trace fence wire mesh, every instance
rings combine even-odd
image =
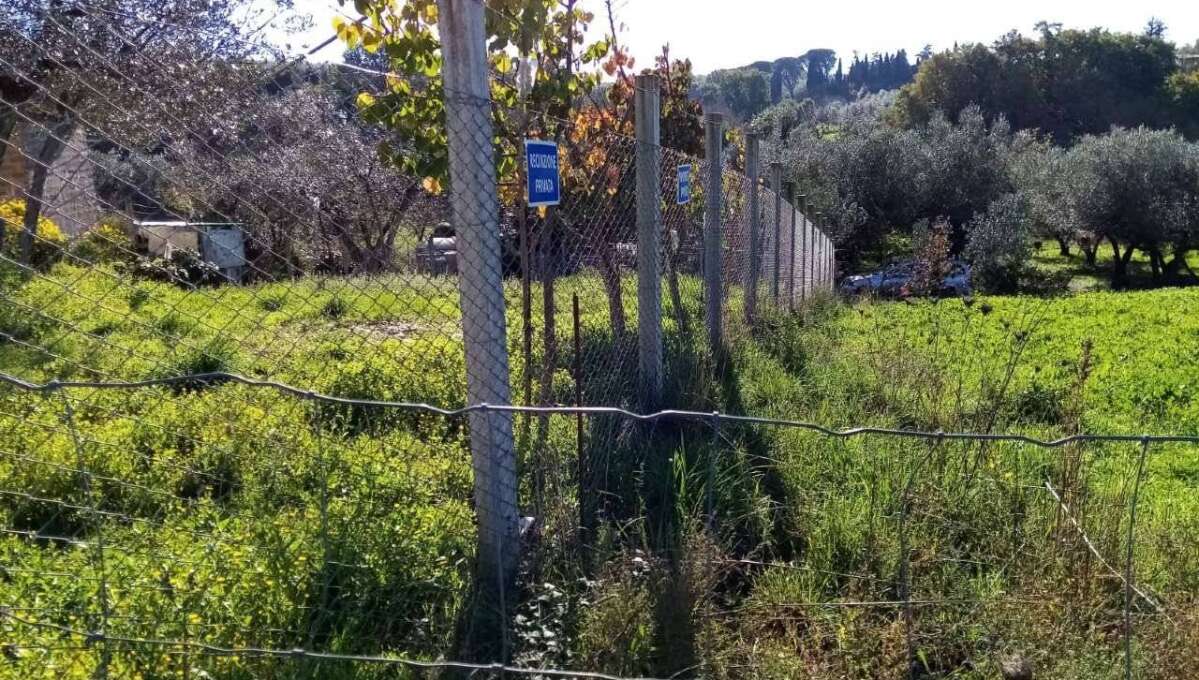
[[[19,425],[30,446],[6,451],[4,623],[9,677],[185,675],[284,677],[315,673],[386,677],[394,666],[451,670],[458,663],[439,661],[465,607],[473,533],[467,460],[452,443],[436,450],[407,431],[352,440],[319,429],[267,458],[255,451],[229,451],[226,428],[197,424],[187,451],[152,450],[131,458],[124,432],[144,425],[147,403],[190,381],[168,378],[141,384],[94,382],[35,384],[5,378],[25,398]],[[1147,474],[1153,460],[1195,447],[1196,437],[1078,437],[1048,442],[1022,436],[868,429],[832,430],[803,422],[682,411],[643,415],[604,407],[471,407],[447,411],[431,405],[346,400],[226,373],[227,386],[283,412],[288,401],[306,408],[353,405],[444,430],[472,413],[498,411],[562,420],[615,420],[669,429],[682,443],[666,466],[692,481],[657,490],[620,473],[654,463],[628,442],[587,491],[611,500],[596,508],[607,521],[637,521],[632,495],[686,509],[677,519],[703,516],[710,536],[738,536],[778,510],[756,504],[743,468],[791,470],[810,491],[781,510],[810,537],[803,557],[736,555],[695,533],[673,568],[651,556],[608,556],[601,569],[663,579],[675,567],[702,579],[749,578],[772,585],[735,604],[676,581],[693,612],[728,635],[747,636],[770,648],[819,648],[844,640],[827,663],[885,668],[914,660],[933,668],[1010,649],[1093,650],[1097,635],[1117,656],[1134,631],[1158,628],[1191,615],[1185,582],[1149,556],[1174,544],[1170,513],[1137,519],[1138,501],[1164,482]],[[542,629],[513,642],[517,659],[566,661],[552,646],[563,622],[539,610],[554,598],[533,579],[515,591],[536,594],[525,613]],[[475,671],[575,677],[613,677],[519,665]],[[767,653],[729,661],[747,672],[775,673]],[[261,413],[244,413],[240,426],[264,435],[279,424]],[[754,456],[747,447],[768,439],[777,458]],[[438,552],[430,554],[421,537],[436,532]],[[1137,673],[1153,668],[1154,658],[1137,655]],[[838,488],[871,488],[869,496],[846,495]],[[274,509],[268,521],[256,513],[264,500]],[[847,634],[866,641],[846,646]]]
[[[499,128],[485,72],[447,54],[444,82],[398,76],[362,52],[345,64],[317,64],[252,38],[207,35],[184,23],[143,31],[146,21],[97,2],[46,16],[38,34],[6,25],[0,48],[4,125],[0,180],[0,632],[0,677],[409,677],[405,672],[602,678],[650,672],[612,662],[601,640],[570,650],[568,616],[621,616],[610,604],[657,594],[730,639],[758,640],[768,649],[839,650],[830,664],[949,665],[952,659],[921,659],[920,649],[967,659],[1032,636],[1010,610],[1042,608],[1059,645],[1097,634],[1108,647],[1127,644],[1133,630],[1186,614],[1186,588],[1159,562],[1133,558],[1170,549],[1168,510],[1138,523],[1133,516],[1148,451],[1195,444],[1189,439],[1100,438],[1061,442],[900,431],[830,431],[805,423],[678,411],[636,416],[640,389],[637,154],[651,153],[659,170],[661,326],[668,400],[683,405],[689,379],[708,369],[704,311],[705,195],[720,193],[721,316],[729,344],[749,337],[744,308],[753,289],[760,314],[795,311],[832,291],[835,267],[832,244],[763,168],[756,183],[728,161],[738,149],[705,160],[637,137],[629,124],[596,135],[567,112],[507,111],[517,129]],[[520,142],[527,137],[558,141],[563,199],[553,208],[529,208],[524,193]],[[415,150],[394,123],[415,109],[434,116],[423,124],[446,135],[447,187],[405,163]],[[761,490],[780,474],[782,456],[811,490],[781,509]],[[717,655],[733,675],[796,673],[732,646]],[[780,522],[805,536],[802,554],[771,553],[761,527]],[[504,619],[499,647],[474,653],[480,664],[450,661],[497,618]],[[689,537],[684,549],[634,550],[630,534],[662,539],[670,526]],[[723,597],[751,581],[776,583],[769,596]],[[676,201],[678,169],[687,166],[695,183],[690,201]],[[870,506],[836,489],[869,488]],[[843,642],[860,633],[874,642],[852,650]],[[661,655],[669,658],[673,633],[661,632]],[[704,185],[717,162],[720,186]]]

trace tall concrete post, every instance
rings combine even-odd
[[[748,205],[749,249],[749,266],[746,271],[745,292],[745,316],[747,325],[752,325],[756,319],[761,259],[761,247],[760,174],[760,136],[755,133],[748,133],[746,141],[746,168],[750,190]]]
[[[511,404],[503,288],[497,183],[495,171],[488,58],[483,5],[476,0],[439,0],[439,33],[441,37],[451,186],[450,205],[458,241],[460,301],[467,376],[467,404]],[[506,608],[504,595],[515,583],[518,554],[517,478],[511,414],[483,409],[470,414],[469,423],[478,534],[477,566],[479,595],[502,616]]]
[[[802,194],[798,197],[799,207],[800,229],[800,255],[799,259],[801,270],[799,275],[800,297],[801,304],[806,299],[808,286],[807,281],[809,274],[809,268],[806,255],[810,244],[810,238],[809,233],[810,223],[807,217],[807,196]]]
[[[789,234],[787,252],[787,307],[789,311],[794,311],[795,293],[796,263],[800,252],[797,248],[797,220],[798,211],[796,201],[796,187],[794,182],[789,181],[785,185],[786,189],[789,220]]]
[[[660,83],[657,75],[637,75],[635,83],[635,106],[637,149],[636,164],[636,196],[638,239],[638,318],[640,394],[642,408],[647,412],[658,409],[663,387],[663,354],[660,268],[662,259],[661,248],[662,229],[660,163]]]
[[[723,185],[723,115],[707,112],[705,119],[706,142],[705,146],[708,170],[705,186],[704,254],[704,280],[706,319],[709,333],[709,343],[714,356],[720,356],[723,342],[722,323],[722,231],[721,221]]]
[[[781,163],[776,162],[771,164],[771,183],[775,198],[775,218],[773,226],[773,252],[771,294],[776,310],[779,304],[781,275],[781,256],[782,246],[781,242],[783,213],[785,204],[783,198],[783,169]]]

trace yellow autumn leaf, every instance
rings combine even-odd
[[[356,103],[359,109],[366,109],[374,105],[376,100],[374,96],[367,92],[363,92],[358,94],[356,99]]]
[[[438,16],[437,4],[431,2],[424,7],[425,21],[431,24],[437,22]]]
[[[496,70],[501,73],[509,73],[512,69],[512,60],[506,53],[500,52],[495,59]]]
[[[431,177],[426,177],[422,182],[422,186],[426,192],[435,195],[440,195],[442,192],[442,187],[440,182],[437,178]]]
[[[358,24],[349,22],[340,17],[334,17],[333,22],[337,36],[351,49],[357,46],[361,39],[362,35],[362,30]]]
[[[383,39],[381,32],[374,30],[368,30],[363,32],[362,43],[363,48],[369,53],[376,53],[382,45]]]
[[[539,218],[543,219],[547,217],[548,211],[548,206],[538,206],[538,214]]]

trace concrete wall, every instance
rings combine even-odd
[[[61,154],[52,164],[45,185],[43,215],[54,221],[66,235],[76,235],[87,229],[97,221],[100,211],[94,188],[94,166],[86,156],[86,133],[81,129],[77,129]],[[29,173],[33,164],[25,158],[17,148],[7,145],[4,157],[0,164],[0,200],[23,196],[23,191],[29,180]],[[11,144],[26,137],[22,126],[18,125],[10,137]]]
[[[27,185],[26,164],[24,159],[17,148],[4,144],[4,157],[0,162],[0,200],[5,200],[22,195],[22,188]],[[11,136],[10,141],[15,142],[19,137],[20,132],[19,127]]]

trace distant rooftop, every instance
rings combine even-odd
[[[241,226],[240,223],[232,222],[205,222],[178,220],[172,220],[160,221],[135,221],[134,224],[138,226],[148,227],[161,226],[184,226],[199,227],[222,226]]]

